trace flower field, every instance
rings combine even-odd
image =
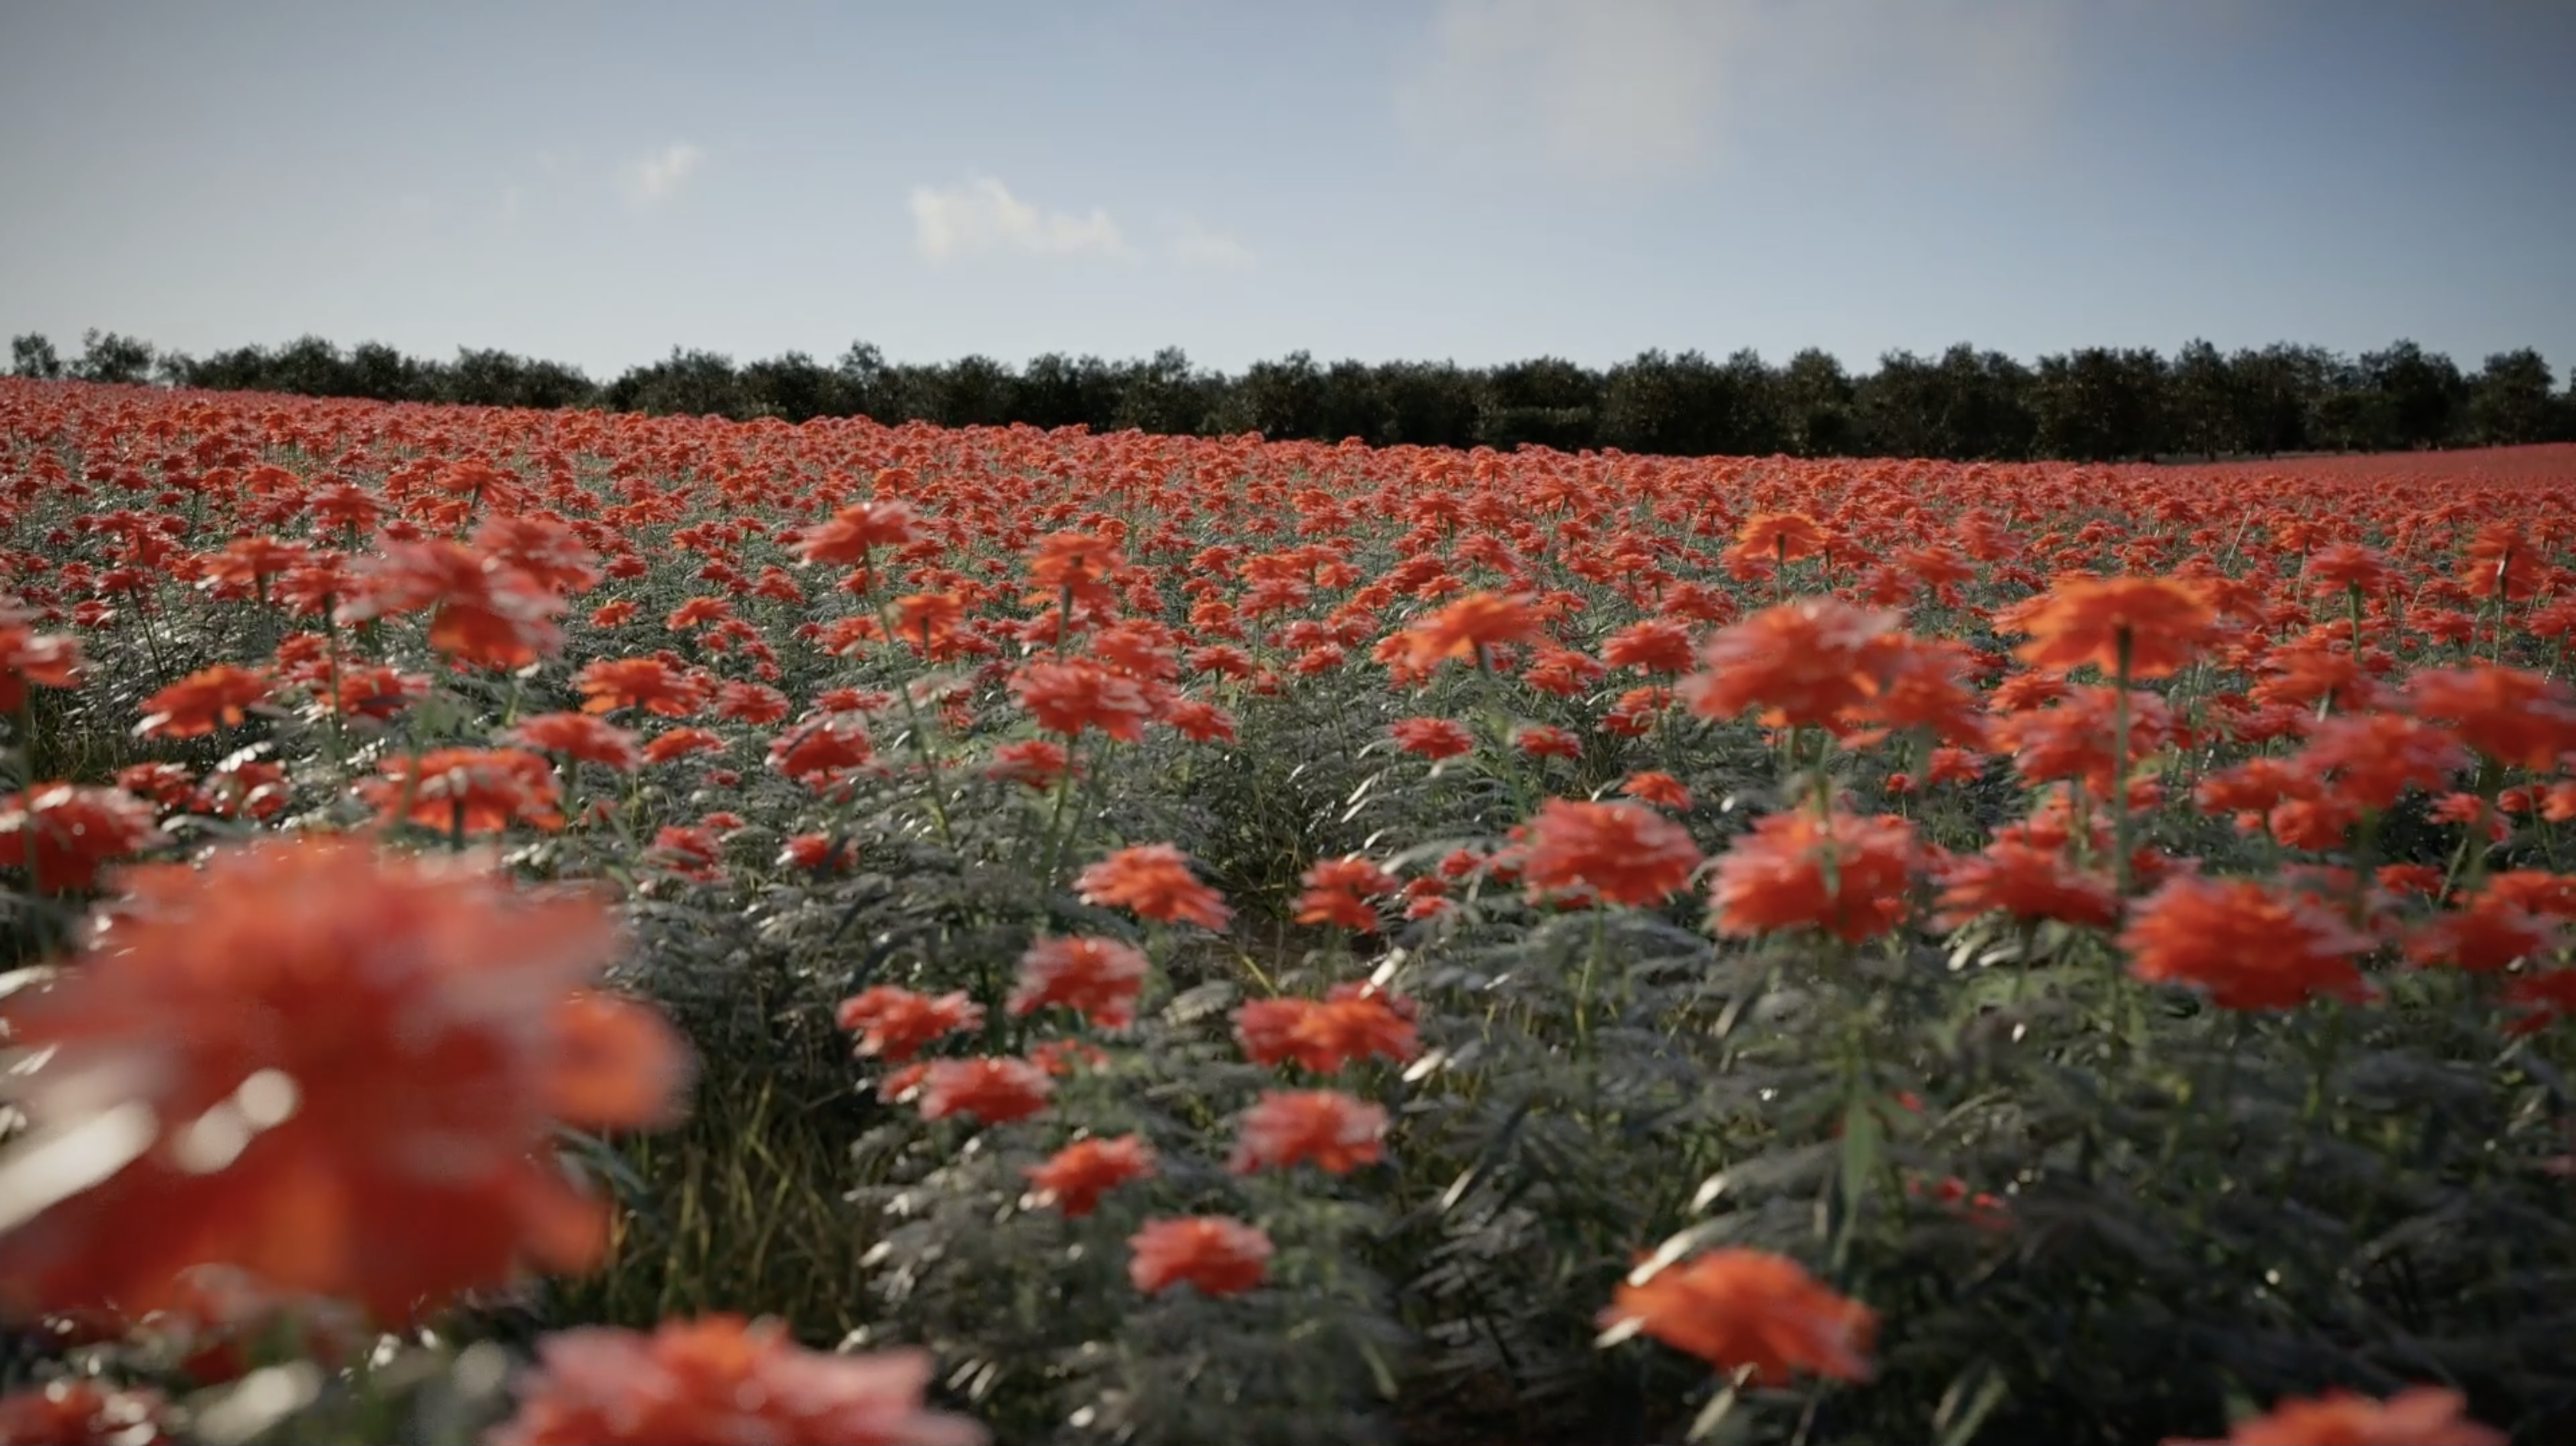
[[[431,407],[0,380],[0,711],[9,721],[0,835],[14,972],[1,981],[1,1441],[1830,1443],[2525,1442],[2576,1440],[2576,960],[2575,446],[2182,468],[1657,458]]]

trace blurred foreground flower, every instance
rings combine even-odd
[[[46,986],[6,1002],[9,1043],[26,1061],[0,1087],[34,1125],[0,1163],[0,1302],[38,1309],[112,1304],[135,1315],[180,1301],[180,1272],[209,1263],[241,1266],[282,1291],[351,1298],[388,1323],[463,1289],[504,1282],[521,1263],[564,1272],[592,1265],[605,1243],[606,1213],[567,1178],[553,1157],[554,1122],[596,1127],[653,1126],[674,1119],[690,1067],[685,1045],[657,1014],[638,1004],[579,991],[619,948],[619,933],[596,901],[518,895],[506,881],[467,863],[383,857],[357,842],[306,836],[218,853],[198,872],[174,867],[129,876],[129,894],[79,958]]]
[[[0,1442],[8,1446],[87,1446],[87,1442],[111,1446],[155,1446],[170,1439],[160,1429],[164,1403],[151,1391],[119,1391],[90,1380],[58,1380],[0,1396]]]
[[[539,1341],[540,1366],[522,1384],[520,1410],[485,1436],[486,1446],[659,1446],[663,1443],[761,1442],[773,1446],[979,1446],[989,1438],[981,1426],[966,1417],[928,1409],[922,1399],[934,1367],[926,1351],[904,1350],[848,1356],[804,1350],[789,1339],[781,1322],[717,1315],[694,1321],[664,1321],[650,1334],[594,1326],[555,1333]]]
[[[2507,1435],[2462,1417],[2464,1398],[2456,1391],[2420,1386],[2401,1391],[2383,1401],[2336,1389],[2318,1398],[2283,1400],[2271,1412],[2237,1421],[2223,1442],[2170,1441],[2167,1446],[2505,1446]]]
[[[1800,1368],[1843,1380],[1865,1380],[1871,1372],[1864,1355],[1875,1330],[1875,1314],[1867,1307],[1834,1293],[1791,1258],[1751,1248],[1720,1248],[1679,1264],[1631,1272],[1599,1319],[1606,1344],[1641,1332],[1703,1359],[1724,1372],[1750,1367],[1756,1383],[1782,1386]]]

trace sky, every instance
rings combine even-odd
[[[90,326],[194,353],[313,334],[442,358],[467,345],[573,362],[601,379],[686,346],[749,360],[799,349],[827,362],[864,339],[895,360],[1147,355],[1167,345],[1224,370],[1303,349],[1319,359],[1616,362],[1643,352],[1828,349],[1856,368],[1965,341],[2025,358],[2080,346],[2311,343],[2354,354],[2407,337],[2473,368],[2491,351],[2535,346],[2565,375],[2576,349],[2576,7],[2558,0],[995,0],[692,6],[552,0],[416,5],[33,0],[0,10],[0,332],[46,332],[69,355]]]

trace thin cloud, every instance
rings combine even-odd
[[[998,178],[979,177],[951,187],[914,186],[909,193],[909,207],[914,220],[916,247],[924,258],[938,265],[964,255],[1010,252],[1043,255],[1090,254],[1126,258],[1136,254],[1115,221],[1100,206],[1081,213],[1047,210],[1014,196]]]
[[[708,153],[701,147],[687,142],[675,142],[656,152],[635,158],[620,168],[618,179],[620,188],[634,204],[648,206],[668,200],[704,168]]]
[[[1249,246],[1234,236],[1211,228],[1191,217],[1177,215],[1166,222],[1165,254],[1174,262],[1188,268],[1242,271],[1250,270],[1258,266],[1259,258]]]
[[[1520,162],[1535,158],[1561,174],[1614,183],[1655,181],[1704,168],[1721,158],[1733,133],[1765,121],[1797,126],[1832,112],[1882,118],[1897,136],[1928,121],[1980,141],[2007,139],[2035,125],[2064,81],[2071,4],[2064,0],[1443,0],[1425,57],[1403,84],[1399,107],[1419,141],[1438,152]]]

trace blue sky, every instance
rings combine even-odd
[[[1321,358],[1503,360],[1548,354],[1603,365],[1645,350],[1830,349],[1854,365],[1965,340],[2027,357],[2072,346],[2309,341],[2353,353],[2408,336],[2473,368],[2488,351],[2532,344],[2566,374],[2576,335],[2576,4],[2550,0],[1079,0],[800,5],[95,3],[0,6],[0,331],[47,331],[68,351],[91,325],[195,352],[314,333],[441,356],[471,344],[572,361],[602,377],[685,344],[752,358],[800,348],[828,361],[860,338],[905,361],[1062,351],[1128,358],[1171,344],[1226,369],[1303,347]]]

